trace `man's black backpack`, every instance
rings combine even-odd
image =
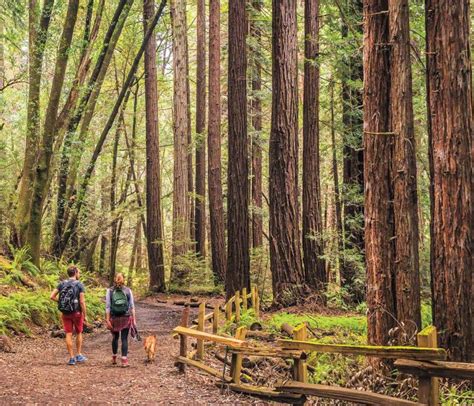
[[[77,281],[66,281],[59,293],[58,305],[58,309],[63,313],[73,313],[79,311],[79,296],[77,288]]]
[[[122,288],[112,288],[110,293],[111,295],[111,314],[114,316],[120,316],[124,315],[128,312],[129,308],[129,303],[127,295]]]

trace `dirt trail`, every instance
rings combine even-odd
[[[174,366],[174,357],[178,354],[179,342],[171,337],[170,332],[179,322],[182,308],[172,305],[141,302],[137,304],[137,317],[139,329],[157,334],[159,346],[156,363],[145,366],[142,344],[131,340],[129,351],[130,368],[124,368],[111,365],[110,333],[106,330],[100,330],[92,334],[86,334],[83,353],[90,359],[83,365],[70,366],[66,365],[67,358],[64,341],[45,336],[37,339],[25,339],[16,345],[17,352],[12,354],[0,354],[0,405],[31,404],[187,404],[264,404],[260,401],[232,393],[221,395],[220,391],[208,377],[193,369],[189,368],[184,376],[179,374]]]

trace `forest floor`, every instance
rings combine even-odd
[[[172,338],[170,332],[180,321],[182,307],[167,304],[157,303],[151,297],[137,303],[137,322],[143,338],[148,334],[156,334],[158,341],[157,357],[154,364],[144,364],[145,354],[141,342],[131,341],[129,348],[130,368],[111,365],[111,334],[105,329],[97,330],[93,333],[84,335],[84,344],[83,353],[89,358],[85,364],[73,366],[66,365],[67,357],[64,340],[43,335],[33,339],[24,337],[15,343],[15,353],[0,353],[0,405],[31,404],[210,404],[268,404],[257,399],[239,395],[228,391],[222,394],[210,378],[191,368],[187,368],[185,375],[179,374],[174,364],[174,357],[179,353],[179,341]]]

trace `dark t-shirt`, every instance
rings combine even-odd
[[[80,293],[85,293],[85,288],[83,284],[79,281],[71,279],[67,279],[62,281],[58,284],[57,289],[60,295],[62,289],[66,286],[66,284],[74,283],[76,296],[77,301],[79,302],[79,299]],[[77,311],[81,312],[80,306],[78,306],[78,310]]]

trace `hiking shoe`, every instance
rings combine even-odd
[[[118,356],[114,355],[112,357],[112,364],[115,365],[117,364],[117,357]]]
[[[80,354],[76,356],[75,361],[78,363],[82,363],[88,360],[87,359],[87,358],[81,354]]]
[[[128,358],[126,357],[122,357],[122,367],[129,367],[129,365]]]
[[[67,364],[70,365],[76,365],[76,360],[73,356],[72,358],[70,358]]]

